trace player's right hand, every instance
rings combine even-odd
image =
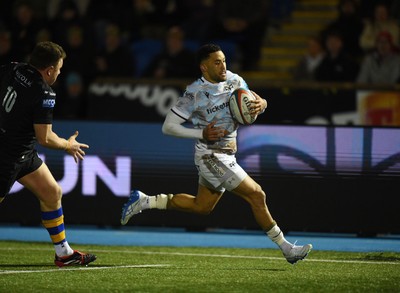
[[[203,138],[207,140],[208,141],[217,141],[219,140],[226,135],[227,131],[224,129],[220,127],[215,127],[216,121],[214,121],[209,124],[203,130]]]

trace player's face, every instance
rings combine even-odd
[[[57,79],[57,78],[61,71],[60,71],[63,65],[63,59],[60,59],[56,65],[57,66],[53,66],[49,67],[47,71],[46,82],[50,85],[54,84]]]
[[[225,56],[223,52],[221,51],[216,51],[218,52],[211,53],[208,59],[203,62],[201,66],[204,77],[210,82],[213,83],[217,83],[221,82],[226,81],[226,65]]]

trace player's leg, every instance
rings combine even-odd
[[[61,208],[61,202],[62,192],[61,188],[55,180],[53,176],[45,163],[42,163],[41,166],[34,171],[22,177],[17,181],[20,183],[34,194],[38,199],[40,203],[40,207],[42,212],[46,212],[53,211],[57,210]]]
[[[235,189],[231,190],[231,192],[241,197],[249,203],[256,221],[263,231],[268,231],[276,224],[271,215],[266,204],[266,195],[259,184],[256,183],[251,177],[247,175],[244,179]]]
[[[179,193],[172,196],[167,205],[167,209],[172,209],[187,212],[197,213],[199,214],[208,215],[214,208],[222,196],[223,192],[214,190],[203,185],[199,184],[198,189],[197,196],[192,195],[183,193]]]
[[[300,260],[304,259],[308,254],[312,248],[311,243],[303,246],[297,246],[289,242],[285,239],[284,235],[270,213],[266,203],[266,195],[259,184],[254,181],[250,176],[246,176],[242,182],[234,189],[230,191],[241,197],[249,203],[256,221],[270,239],[279,246],[287,260],[289,262],[293,264]]]
[[[121,224],[124,225],[128,222],[130,218],[136,214],[140,213],[144,210],[151,209],[170,209],[201,214],[207,215],[212,211],[220,199],[224,191],[216,191],[213,189],[200,184],[199,184],[197,196],[185,193],[169,194],[164,194],[162,193],[154,196],[150,196],[138,190],[133,190],[127,202],[122,209],[121,220]]]
[[[4,157],[0,156],[0,203],[4,200],[7,195],[15,182],[16,178],[16,171],[17,169],[13,159],[8,159]],[[0,152],[1,154],[1,149]]]
[[[61,202],[62,193],[61,188],[57,183],[45,163],[43,163],[36,170],[22,177],[18,181],[34,194],[39,199],[43,225],[47,230],[54,245],[56,253],[55,264],[61,267],[65,265],[78,264],[85,265],[95,260],[96,256],[89,254],[84,254],[73,250],[69,245],[66,239],[63,211],[62,209]]]

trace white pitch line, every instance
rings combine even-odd
[[[138,254],[152,254],[165,255],[188,256],[210,257],[223,258],[231,258],[254,259],[280,260],[285,261],[284,257],[279,257],[257,256],[231,255],[223,254],[210,254],[192,253],[170,252],[159,252],[151,251],[141,252],[121,250],[119,251],[97,250],[95,251],[102,252],[109,252],[127,253]],[[395,265],[400,265],[400,262],[371,261],[355,260],[343,260],[321,259],[316,259],[308,258],[302,261],[311,262],[317,262],[340,263],[364,264],[377,264],[382,265],[386,264]]]
[[[63,267],[64,268],[59,268],[43,270],[0,270],[0,275],[9,274],[35,273],[61,272],[66,271],[75,271],[80,270],[78,271],[87,270],[103,270],[114,269],[135,268],[154,268],[167,267],[170,265],[166,264],[155,264],[153,265],[129,265],[105,267],[97,267],[93,266],[89,267],[76,267],[72,268],[72,267],[67,268]]]
[[[237,255],[219,254],[208,254],[194,253],[172,252],[146,251],[122,250],[101,250],[95,249],[96,252],[113,253],[143,254],[156,255],[164,255],[187,256],[209,257],[222,258],[231,258],[254,259],[279,260],[285,261],[284,257],[254,256]],[[314,259],[309,257],[302,261],[311,262],[316,262],[337,263],[360,264],[370,264],[383,265],[387,264],[392,265],[400,265],[400,262],[391,261],[387,261],[354,260],[346,260],[324,259]],[[24,249],[25,251],[30,250],[48,250],[50,249],[34,248],[30,248],[28,249]],[[0,250],[14,250],[16,249],[10,248],[0,248]],[[133,250],[136,247],[132,247]],[[312,250],[311,253],[312,256]]]

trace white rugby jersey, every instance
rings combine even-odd
[[[240,88],[248,89],[248,86],[242,77],[227,70],[227,80],[219,83],[210,83],[202,77],[197,80],[188,86],[183,96],[179,98],[176,104],[172,109],[174,113],[193,124],[195,129],[203,129],[213,121],[217,121],[216,126],[224,129],[229,133],[218,141],[211,142],[201,139],[196,142],[196,151],[202,151],[206,153],[212,151],[220,151],[230,153],[235,153],[237,148],[236,145],[236,140],[238,124],[233,119],[230,113],[229,106],[229,98],[231,94],[235,89]]]

